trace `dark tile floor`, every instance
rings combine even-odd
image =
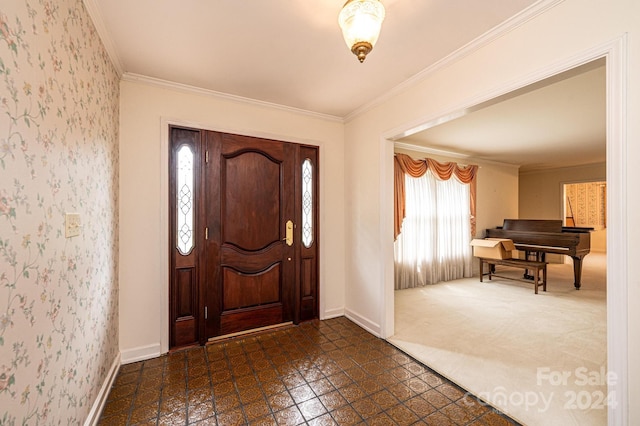
[[[124,365],[120,368],[100,419],[100,425],[299,425],[518,425],[490,407],[478,402],[476,398],[383,340],[377,338],[345,318],[341,317],[324,321],[314,321],[283,329],[228,340],[202,347],[175,352],[155,359]]]

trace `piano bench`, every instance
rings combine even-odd
[[[534,261],[519,259],[501,259],[485,258],[479,257],[480,275],[480,282],[483,282],[483,276],[488,275],[490,281],[493,276],[511,280],[525,282],[531,284],[532,282],[528,280],[506,276],[496,274],[491,265],[500,265],[527,270],[530,270],[534,272],[533,277],[534,290],[535,294],[538,294],[538,287],[542,285],[543,291],[546,291],[547,275],[547,263],[545,262]],[[488,264],[488,272],[484,273],[484,264]]]

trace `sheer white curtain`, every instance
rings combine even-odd
[[[416,179],[405,174],[405,203],[406,216],[402,224],[401,232],[394,245],[395,268],[395,289],[409,288],[472,276],[472,251],[470,245],[471,235],[470,214],[470,188],[468,184],[462,184],[456,177],[443,181],[439,179],[430,171]]]

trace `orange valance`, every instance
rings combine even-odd
[[[410,156],[397,153],[394,157],[394,240],[400,233],[402,222],[405,217],[405,186],[404,175],[408,174],[412,177],[418,178],[422,176],[430,169],[440,180],[449,180],[453,174],[463,183],[470,185],[470,196],[471,230],[472,236],[475,235],[476,221],[476,180],[478,165],[472,165],[461,167],[453,162],[441,163],[435,160],[427,158],[420,160],[414,160]]]

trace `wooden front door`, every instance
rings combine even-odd
[[[204,285],[207,291],[207,306],[211,306],[207,323],[207,338],[294,320],[295,250],[293,237],[295,172],[295,144],[210,132],[207,138],[207,149],[209,153],[209,164],[206,168],[207,204],[204,211],[210,227],[206,250],[206,269]],[[286,241],[287,232],[291,234],[290,241]],[[287,221],[292,229],[287,231]]]
[[[194,174],[194,208],[196,212],[193,229],[195,243],[192,252],[185,254],[187,248],[172,247],[171,314],[171,348],[205,342],[209,338],[281,323],[317,318],[317,157],[317,148],[277,141],[206,131],[172,128],[172,155],[184,146],[184,132],[192,136],[195,156],[200,158],[199,171]],[[311,195],[312,214],[303,217],[310,196],[304,194],[303,163],[313,163]],[[180,206],[186,202],[180,198],[180,189],[175,189],[173,210],[177,212],[172,231],[180,241]]]

